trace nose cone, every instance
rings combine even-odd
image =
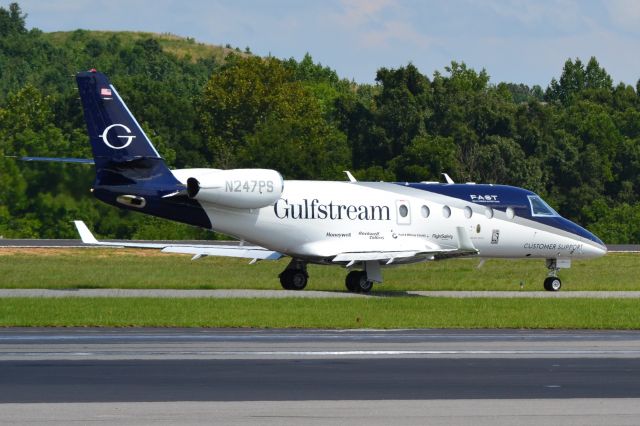
[[[608,250],[605,245],[598,238],[599,243],[588,242],[584,244],[583,251],[585,257],[600,257],[606,255]],[[593,236],[597,239],[597,237]]]
[[[589,241],[585,241],[585,244],[583,250],[586,256],[591,257],[599,257],[603,256],[608,252],[607,248],[603,242],[595,235],[583,228],[581,228],[584,232],[583,238],[585,238]]]
[[[566,219],[565,219],[568,230],[577,235],[583,240],[583,255],[586,257],[599,257],[603,256],[607,253],[607,249],[604,243],[597,236],[578,225]]]

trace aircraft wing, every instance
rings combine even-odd
[[[473,244],[466,230],[462,227],[457,227],[456,230],[458,238],[458,248],[441,248],[436,246],[427,249],[423,246],[413,249],[398,251],[373,251],[345,252],[337,255],[331,260],[334,262],[348,262],[348,267],[358,262],[375,261],[386,261],[386,264],[390,264],[398,260],[402,261],[413,258],[423,260],[439,260],[449,258],[478,255],[478,251]]]
[[[217,256],[247,258],[257,260],[277,260],[284,256],[280,253],[257,246],[220,245],[206,244],[182,244],[160,243],[118,242],[102,242],[97,240],[83,221],[74,221],[83,243],[88,244],[104,246],[158,249],[167,253],[176,253],[189,254],[193,255],[195,259],[205,256]]]

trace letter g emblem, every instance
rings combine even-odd
[[[122,124],[113,124],[105,128],[104,132],[99,136],[103,139],[104,144],[111,148],[116,150],[123,149],[130,145],[136,136],[131,134],[131,130],[126,126]],[[127,133],[124,136],[115,134],[118,139],[126,139],[125,143],[121,146],[116,146],[109,142],[108,134],[114,127],[119,127],[123,129]]]

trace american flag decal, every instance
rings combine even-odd
[[[105,96],[110,97],[112,96],[112,92],[111,89],[107,88],[101,88],[100,93],[101,96]]]

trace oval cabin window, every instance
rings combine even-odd
[[[492,208],[490,207],[486,207],[485,210],[485,216],[489,219],[493,218],[494,214],[494,212]]]
[[[449,206],[444,206],[442,210],[443,215],[445,218],[449,218],[451,215],[451,210]]]

